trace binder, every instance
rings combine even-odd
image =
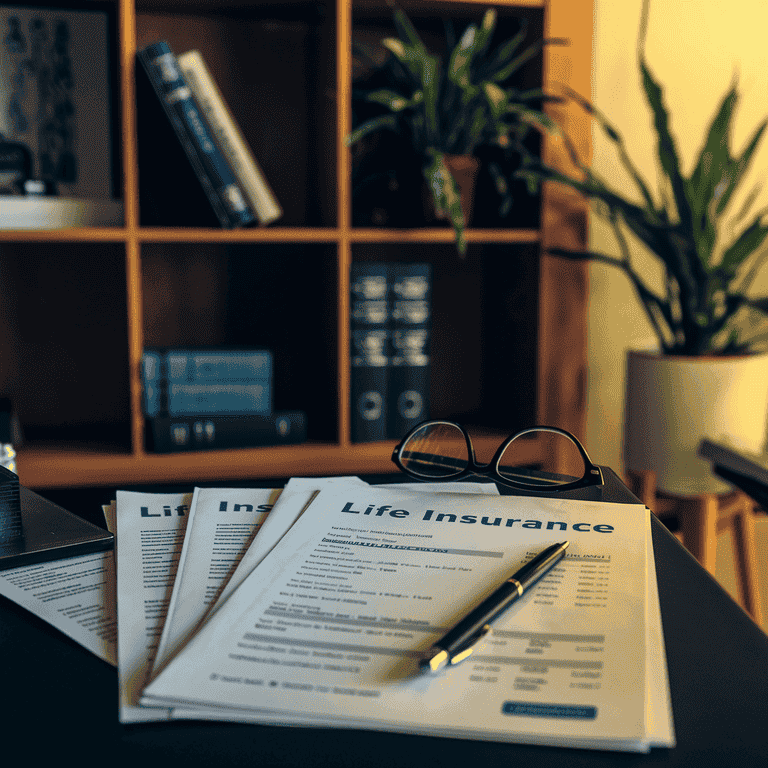
[[[414,426],[429,417],[431,306],[431,293],[432,275],[430,265],[425,263],[405,264],[391,264],[390,354],[388,419],[387,436],[392,439],[400,439]]]
[[[387,327],[388,311],[388,265],[381,263],[352,262],[350,276],[351,302],[350,310],[351,326],[350,376],[351,384],[351,438],[353,442],[368,442],[387,439],[387,401],[388,343],[389,333]]]

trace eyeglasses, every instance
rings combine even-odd
[[[546,490],[560,491],[594,485],[602,485],[604,481],[601,469],[590,460],[586,451],[577,438],[565,430],[548,426],[537,426],[522,430],[508,437],[500,446],[488,464],[478,464],[471,439],[464,427],[454,422],[436,420],[421,423],[411,430],[394,449],[392,460],[402,471],[415,478],[426,481],[457,480],[471,475],[488,476],[512,488],[537,491]],[[537,436],[551,440],[554,453],[562,458],[564,466],[583,468],[581,475],[565,475],[530,471],[520,465],[530,462],[530,450],[526,448],[526,438]]]

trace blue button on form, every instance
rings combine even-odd
[[[526,716],[559,719],[577,719],[594,720],[597,715],[597,708],[593,706],[569,705],[506,701],[502,706],[502,713],[515,716]]]

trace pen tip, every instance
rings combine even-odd
[[[569,541],[566,541],[561,543],[562,548],[565,549],[569,546]]]

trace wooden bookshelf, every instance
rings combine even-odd
[[[298,1],[272,4],[235,0],[115,0],[119,21],[120,141],[125,218],[124,227],[0,231],[0,395],[13,398],[27,438],[18,455],[21,483],[37,489],[105,485],[112,486],[395,471],[390,458],[394,442],[354,444],[349,440],[349,268],[352,260],[429,261],[433,270],[432,416],[462,420],[478,431],[478,458],[489,457],[502,435],[534,423],[558,425],[583,436],[586,374],[585,329],[587,291],[585,267],[541,255],[547,246],[583,247],[586,243],[586,205],[561,189],[545,188],[532,216],[512,224],[489,220],[468,231],[468,256],[458,257],[449,227],[369,225],[353,192],[353,162],[343,138],[351,130],[352,35],[376,35],[390,16],[384,0],[341,0],[323,5]],[[167,39],[176,52],[200,48],[286,213],[274,226],[236,231],[142,226],[133,70],[136,49],[157,39]],[[298,446],[157,455],[145,451],[139,364],[144,346],[248,344],[274,350],[276,408],[306,410],[310,441]],[[523,13],[544,36],[570,38],[569,46],[549,47],[526,75],[550,88],[561,82],[586,95],[590,92],[592,0],[519,0],[493,4],[510,23]],[[442,15],[479,19],[486,3],[429,1],[401,3],[418,26]],[[552,111],[588,159],[590,130],[585,116],[569,106]],[[234,327],[229,319],[234,285],[247,286],[253,303],[248,322]],[[529,442],[527,461],[558,470],[560,458]],[[555,142],[546,141],[541,149],[548,160],[568,169],[568,157]]]

